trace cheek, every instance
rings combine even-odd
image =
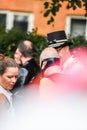
[[[15,54],[14,57],[16,59],[20,59],[20,55],[19,54]]]
[[[64,51],[61,49],[59,52],[59,56],[61,59],[64,55]]]
[[[5,76],[2,80],[4,85],[5,83],[6,85],[11,81],[7,78]]]
[[[2,79],[1,77],[1,86],[5,87],[3,88],[8,88],[9,82],[10,82],[7,78],[3,77]]]
[[[21,60],[20,57],[15,57],[15,59],[16,63],[21,64]]]
[[[18,57],[15,53],[14,58],[15,59],[19,58]]]
[[[61,50],[58,54],[60,58],[63,56]]]

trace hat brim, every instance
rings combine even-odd
[[[50,44],[47,46],[57,48],[67,46],[67,45],[70,46],[74,43],[70,42],[66,42],[58,43],[60,42],[56,43],[58,42]]]

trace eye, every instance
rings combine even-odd
[[[13,76],[7,76],[9,79],[13,78]]]
[[[7,76],[8,79],[12,79],[13,78],[17,79],[19,77],[17,76]]]
[[[15,76],[16,80],[18,77],[19,76]]]

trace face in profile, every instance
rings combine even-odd
[[[21,65],[21,54],[19,50],[18,49],[15,51],[14,58],[15,60],[18,65]]]
[[[18,67],[7,67],[7,68],[4,74],[0,75],[0,85],[4,88],[8,90],[14,89],[13,88],[17,80],[18,74]]]
[[[69,46],[65,46],[65,47],[56,48],[57,51],[60,58],[62,58],[66,56],[69,52]]]

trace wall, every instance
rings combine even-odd
[[[44,9],[44,8],[43,4],[45,0],[0,0],[0,10],[9,10],[21,12],[31,12],[35,14],[34,21],[34,28],[38,27],[36,28],[38,28],[38,33],[46,35],[49,31],[50,32],[58,30],[61,30],[66,28],[66,16],[72,15],[73,17],[73,15],[77,16],[77,15],[81,16],[84,15],[85,12],[84,9],[80,8],[82,9],[78,9],[74,11],[72,9],[68,10],[66,8],[66,3],[63,3],[63,5],[60,11],[55,18],[54,26],[50,25],[47,25],[47,20],[48,18],[43,17]]]

